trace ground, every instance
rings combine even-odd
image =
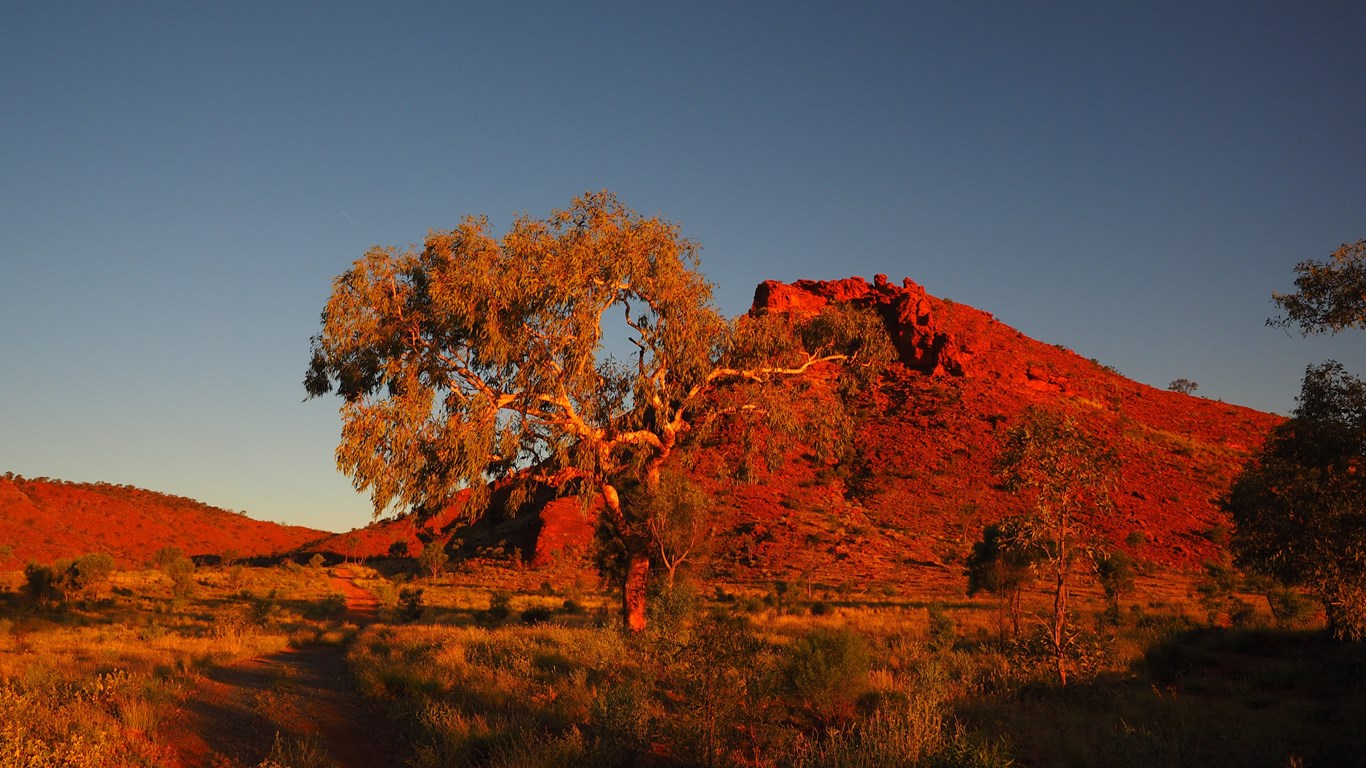
[[[296,761],[317,760],[310,764],[352,768],[402,765],[405,761],[392,734],[385,730],[386,721],[359,694],[346,665],[345,644],[317,644],[287,650],[213,670],[190,696],[183,710],[183,722],[170,724],[179,768],[232,768],[258,765],[268,757],[293,757]],[[333,587],[345,595],[348,621],[362,626],[374,620],[377,608],[376,596],[354,584],[358,573],[343,566],[332,577]]]

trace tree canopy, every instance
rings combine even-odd
[[[601,494],[608,519],[633,555],[627,590],[640,589],[637,621],[643,626],[643,577],[648,568],[649,530],[624,516],[616,486],[627,476],[656,489],[661,468],[691,429],[727,415],[783,412],[760,404],[766,384],[836,361],[879,362],[890,358],[890,344],[874,316],[833,311],[804,324],[777,317],[726,319],[711,304],[711,286],[699,272],[698,245],[682,236],[677,225],[631,211],[608,192],[585,194],[542,220],[521,215],[499,239],[485,217],[467,217],[452,231],[431,231],[420,249],[373,248],[334,281],[304,382],[310,396],[340,395],[343,427],[336,460],[358,490],[369,493],[377,516],[396,511],[435,512],[462,495],[478,509],[491,483],[534,481]],[[620,358],[604,350],[604,321],[619,316],[634,349]]]
[[[1284,311],[1284,315],[1268,319],[1267,324],[1280,327],[1298,326],[1304,334],[1337,333],[1349,328],[1366,328],[1366,240],[1359,240],[1354,243],[1344,243],[1324,261],[1305,260],[1295,266],[1297,291],[1289,294],[1273,293],[1273,300]]]
[[[1298,406],[1291,419],[1278,426],[1258,454],[1241,472],[1223,503],[1235,522],[1233,549],[1238,565],[1308,590],[1324,604],[1332,633],[1341,639],[1366,640],[1366,457],[1366,382],[1347,373],[1341,364],[1332,361],[1307,369]]]

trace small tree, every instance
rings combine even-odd
[[[1291,419],[1276,427],[1258,455],[1245,466],[1223,502],[1235,524],[1232,548],[1238,566],[1275,578],[1285,584],[1304,588],[1323,603],[1332,633],[1340,639],[1366,640],[1366,473],[1366,382],[1348,374],[1339,363],[1330,362],[1307,369],[1298,406]]]
[[[65,580],[72,590],[79,592],[84,600],[91,601],[97,599],[104,587],[108,585],[115,568],[113,557],[104,553],[91,553],[82,556],[73,561],[66,571]]]
[[[419,567],[432,579],[436,579],[443,570],[449,559],[446,549],[446,540],[437,538],[426,542],[417,559]]]
[[[1135,589],[1135,561],[1127,554],[1119,549],[1101,554],[1095,562],[1097,576],[1104,591],[1107,603],[1107,614],[1114,623],[1118,624],[1120,617],[1120,598]]]
[[[1018,637],[1021,602],[1024,589],[1033,581],[1035,564],[1043,552],[1031,544],[1020,529],[1017,521],[1009,520],[984,526],[981,540],[974,543],[966,564],[968,580],[967,595],[972,596],[984,592],[994,595],[998,601],[998,628],[1001,644],[1005,642],[1006,615],[1008,611],[1013,632]]]
[[[673,590],[679,567],[702,554],[710,541],[713,529],[712,501],[702,489],[678,469],[661,471],[659,486],[652,492],[640,485],[629,496],[628,508],[637,508],[655,548],[654,555],[666,571],[666,589]]]
[[[655,542],[647,526],[625,514],[618,487],[636,481],[655,493],[662,468],[695,427],[728,417],[783,413],[762,403],[768,383],[802,375],[822,364],[854,360],[877,363],[890,358],[891,345],[875,314],[832,311],[800,324],[783,317],[757,317],[728,322],[711,306],[711,287],[698,271],[697,247],[672,224],[634,213],[605,192],[585,195],[543,220],[520,216],[502,238],[490,236],[488,219],[468,217],[455,230],[430,232],[420,252],[374,248],[334,281],[304,382],[310,396],[340,395],[343,426],[337,466],[372,498],[376,517],[410,508],[420,515],[438,512],[459,496],[473,513],[486,504],[490,481],[513,481],[515,508],[535,482],[602,498],[604,529],[619,542],[626,563],[619,581],[624,624],[634,632],[644,629],[647,578]],[[608,314],[620,318],[635,349],[624,361],[605,353],[603,321]]]
[[[1178,378],[1171,381],[1168,386],[1169,390],[1183,394],[1192,395],[1198,388],[1198,383],[1192,380],[1184,378]]]
[[[1111,496],[1118,469],[1117,454],[1069,418],[1041,409],[1031,407],[1007,433],[996,467],[1007,489],[1028,497],[1033,513],[1020,519],[1021,539],[1043,550],[1045,567],[1053,582],[1054,603],[1048,629],[1058,676],[1064,686],[1067,681],[1067,654],[1075,635],[1070,629],[1069,589],[1075,564],[1080,559],[1094,559],[1100,551],[1095,524],[1098,517],[1113,512]]]

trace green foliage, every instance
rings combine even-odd
[[[628,517],[641,519],[653,545],[652,558],[665,568],[668,588],[673,586],[680,566],[705,554],[714,529],[714,505],[712,499],[684,472],[674,467],[660,469],[658,480],[652,490],[646,483],[632,484],[622,496],[623,511]]]
[[[434,539],[426,543],[418,556],[418,567],[432,579],[436,579],[444,569],[449,560],[449,556],[446,550],[446,541],[442,539]]]
[[[27,684],[10,680],[0,681],[0,768],[100,768],[104,766],[153,767],[167,765],[173,757],[148,739],[143,731],[155,725],[155,714],[146,701],[159,692],[159,684],[140,675],[116,672],[74,682],[40,681]]]
[[[165,546],[158,549],[152,556],[149,563],[154,567],[165,571],[167,567],[171,562],[184,558],[185,554],[181,548],[173,546]]]
[[[1112,493],[1119,466],[1117,453],[1068,417],[1032,407],[1007,432],[996,468],[1006,488],[1029,499],[1034,514],[1020,518],[1018,539],[1041,550],[1053,583],[1054,605],[1049,628],[1059,679],[1066,684],[1070,617],[1069,592],[1073,564],[1081,557],[1094,559],[1102,550],[1096,531],[1096,522],[1113,511]]]
[[[172,595],[178,600],[188,599],[194,595],[197,585],[195,578],[195,564],[189,559],[182,556],[166,562],[162,568],[172,581]]]
[[[26,565],[24,570],[25,582],[23,590],[24,595],[40,608],[48,609],[61,605],[65,600],[65,592],[62,587],[61,575],[54,566],[31,562]]]
[[[957,628],[953,619],[949,616],[943,603],[935,602],[927,606],[928,646],[931,651],[941,653],[952,650],[957,637]]]
[[[1273,299],[1286,314],[1267,320],[1268,325],[1283,327],[1298,326],[1305,335],[1327,332],[1336,333],[1349,328],[1366,328],[1366,240],[1359,240],[1354,243],[1344,243],[1324,262],[1305,260],[1295,266],[1297,292],[1289,294],[1273,294]]]
[[[1193,394],[1198,388],[1198,383],[1189,379],[1183,378],[1179,378],[1171,381],[1168,386],[1168,390],[1189,395]]]
[[[744,617],[718,615],[706,616],[695,624],[686,643],[668,659],[669,664],[662,676],[664,688],[680,703],[668,724],[673,742],[684,747],[684,756],[690,764],[706,766],[735,764],[745,743],[744,726],[752,720],[758,699],[761,670],[759,656],[762,646]]]
[[[1302,596],[1298,590],[1273,582],[1266,590],[1265,595],[1276,626],[1285,629],[1303,629],[1313,614],[1312,604]]]
[[[1224,555],[1224,559],[1205,561],[1204,566],[1204,576],[1194,585],[1201,604],[1205,609],[1207,622],[1212,625],[1219,623],[1226,616],[1232,626],[1244,626],[1252,620],[1254,614],[1250,606],[1237,596],[1242,580],[1240,575]]]
[[[115,567],[114,560],[110,555],[102,553],[90,553],[71,560],[60,560],[51,565],[29,563],[25,568],[24,594],[39,607],[48,609],[60,606],[70,598],[77,595],[88,602],[96,600],[108,584]]]
[[[1339,363],[1331,362],[1307,369],[1298,406],[1291,419],[1276,428],[1259,453],[1244,468],[1222,504],[1232,515],[1235,526],[1232,547],[1237,563],[1248,570],[1270,576],[1287,585],[1302,587],[1323,602],[1333,635],[1345,640],[1366,640],[1366,458],[1366,382],[1348,374]]]
[[[968,578],[967,594],[971,597],[984,591],[998,597],[998,629],[1003,640],[1005,631],[1005,614],[1008,606],[1014,632],[1018,636],[1021,593],[1034,579],[1034,567],[1044,554],[1044,550],[1028,541],[1017,520],[1008,520],[1000,523],[984,526],[981,540],[974,543],[966,563],[966,571]]]
[[[1122,596],[1133,591],[1135,584],[1136,569],[1133,559],[1123,551],[1117,550],[1104,553],[1095,562],[1097,575],[1105,594],[1112,620],[1117,621],[1119,610],[1119,601]]]
[[[424,590],[420,588],[413,588],[405,587],[399,590],[397,601],[400,619],[404,621],[417,621],[422,617],[424,610],[423,600]]]
[[[871,662],[870,650],[863,637],[847,630],[819,628],[795,639],[783,654],[780,675],[783,690],[795,701],[800,702],[819,720],[830,722],[849,717],[860,694],[865,690]]]

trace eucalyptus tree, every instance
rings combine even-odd
[[[730,322],[712,306],[710,285],[700,273],[696,244],[682,236],[677,225],[627,209],[609,192],[585,194],[542,220],[522,215],[498,238],[485,217],[466,217],[454,230],[430,232],[419,249],[373,248],[334,280],[304,382],[310,397],[335,393],[342,398],[338,466],[372,501],[376,517],[397,512],[433,513],[462,498],[471,513],[487,502],[490,484],[511,483],[516,490],[537,482],[601,498],[604,520],[625,556],[621,579],[623,621],[632,632],[644,629],[647,580],[654,541],[648,524],[624,511],[619,486],[632,481],[657,490],[662,469],[692,429],[726,419],[766,414],[781,426],[792,426],[773,382],[801,376],[827,363],[875,363],[890,357],[890,342],[871,314],[833,311],[804,323],[781,317],[744,317]],[[621,358],[606,352],[603,327],[609,315],[620,319],[634,349]]]
[[[1331,633],[1340,640],[1366,640],[1366,486],[1366,383],[1332,360],[1306,369],[1298,404],[1290,419],[1275,428],[1262,448],[1245,466],[1222,503],[1235,522],[1232,548],[1238,565],[1313,594],[1323,604]],[[1296,265],[1295,293],[1272,295],[1285,314],[1267,320],[1270,326],[1297,326],[1306,335],[1366,328],[1366,240],[1343,244],[1324,261],[1305,260]]]
[[[1305,589],[1323,604],[1331,633],[1340,640],[1366,640],[1366,382],[1346,372],[1342,365],[1332,361],[1307,369],[1298,406],[1290,419],[1276,427],[1258,454],[1242,470],[1222,503],[1234,520],[1233,553],[1239,566],[1273,577],[1290,586]]]
[[[1096,522],[1114,510],[1112,498],[1119,466],[1116,452],[1067,416],[1031,406],[1006,433],[1003,448],[997,460],[997,470],[1006,489],[1029,498],[1031,512],[1015,520],[1013,546],[1031,548],[1042,553],[1043,567],[1053,583],[1054,603],[1048,629],[1056,668],[1061,684],[1067,684],[1067,655],[1075,637],[1070,627],[1070,583],[1077,561],[1094,560],[1102,553]]]
[[[1359,240],[1354,243],[1344,243],[1324,261],[1306,260],[1295,265],[1297,291],[1287,294],[1273,293],[1273,300],[1286,314],[1268,319],[1268,325],[1288,327],[1296,324],[1305,335],[1328,332],[1334,334],[1350,328],[1366,328],[1366,240]]]

